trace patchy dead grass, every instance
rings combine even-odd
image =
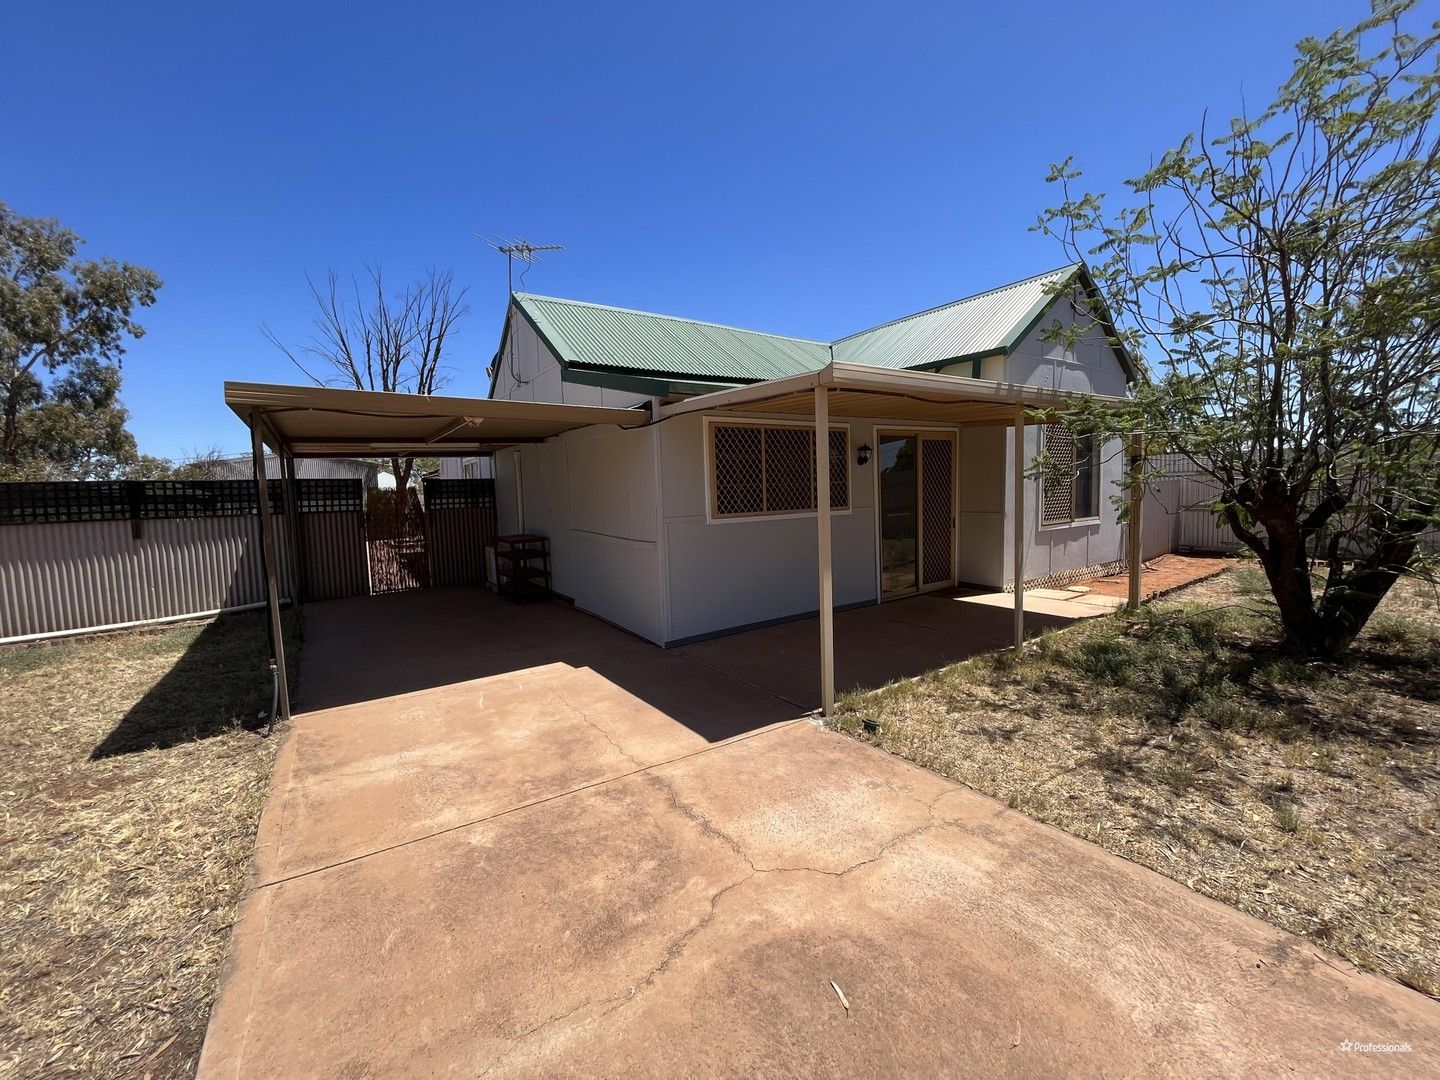
[[[1440,909],[1440,611],[1433,588],[1407,578],[1391,593],[1345,663],[1301,662],[1276,654],[1273,607],[1257,570],[1241,567],[1146,606],[1138,615],[1096,619],[1042,636],[1021,658],[1009,653],[981,657],[871,694],[844,698],[836,725],[1005,801],[1010,805],[1335,951],[1361,966],[1440,997],[1440,955],[1435,946]],[[880,721],[879,734],[864,735],[859,721],[867,717]]]
[[[248,877],[256,828],[277,741],[251,730],[270,701],[269,677],[258,666],[265,653],[264,616],[243,614],[207,623],[73,640],[51,646],[0,650],[0,1020],[0,1073],[30,1076],[193,1076],[235,909]]]

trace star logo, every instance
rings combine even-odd
[[[1346,1038],[1340,1045],[1340,1049],[1343,1051],[1349,1051],[1352,1049],[1353,1045],[1352,1041]]]

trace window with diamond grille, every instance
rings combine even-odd
[[[1042,478],[1042,525],[1061,524],[1098,515],[1098,445],[1095,435],[1077,436],[1059,425],[1048,425],[1043,428],[1043,448],[1051,462],[1051,469]]]
[[[812,512],[815,508],[814,430],[807,426],[740,424],[715,424],[710,427],[712,476],[712,515],[718,517],[753,516]],[[843,428],[831,428],[829,440],[829,484],[832,509],[849,509],[849,432]]]

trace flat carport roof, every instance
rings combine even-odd
[[[408,456],[446,456],[467,455],[535,442],[578,428],[595,425],[638,426],[650,422],[650,410],[615,408],[226,381],[225,402],[250,427],[257,418],[265,440],[277,453],[295,457]]]
[[[753,411],[810,417],[814,414],[816,390],[824,392],[829,415],[915,422],[938,422],[969,426],[1014,424],[1018,409],[1059,415],[1083,398],[1116,406],[1124,398],[928,372],[895,369],[836,361],[814,372],[696,396],[660,408],[662,418],[703,411]]]
[[[267,443],[280,458],[282,489],[287,510],[287,528],[295,530],[294,457],[385,457],[470,455],[528,443],[536,443],[574,429],[598,425],[636,427],[651,422],[650,410],[600,407],[227,381],[224,385],[225,402],[250,429],[267,589],[272,670],[275,674],[277,714],[287,720],[291,714],[279,608],[278,559],[263,448]]]
[[[822,714],[829,716],[834,706],[834,618],[828,440],[823,436],[832,416],[876,418],[900,422],[944,423],[962,426],[1013,426],[1011,485],[1014,647],[1021,650],[1024,640],[1024,438],[1026,424],[1050,421],[1085,399],[1112,407],[1124,402],[1122,398],[1013,383],[834,361],[817,371],[694,397],[660,408],[661,419],[701,412],[752,412],[813,420],[815,459],[811,474],[815,481]],[[1138,488],[1129,490],[1128,554],[1130,608],[1140,603],[1140,500]],[[1140,454],[1144,448],[1137,440],[1128,448],[1131,454]]]

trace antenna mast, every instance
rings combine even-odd
[[[513,295],[514,289],[513,264],[517,260],[527,265],[534,265],[541,253],[564,251],[563,245],[553,244],[536,245],[522,238],[509,238],[480,236],[493,249],[507,257],[507,283],[509,292]]]

